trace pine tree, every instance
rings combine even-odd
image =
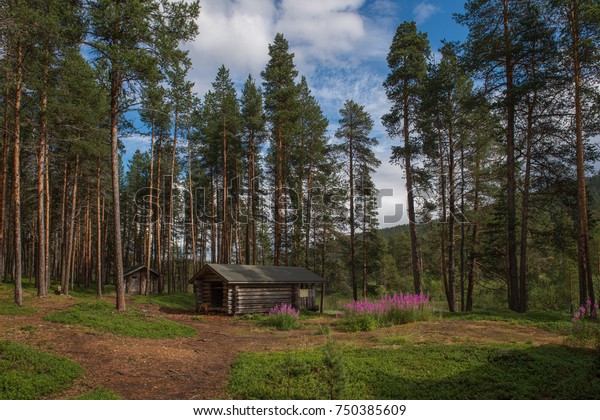
[[[588,299],[595,300],[591,262],[588,214],[588,201],[586,188],[585,169],[586,160],[590,160],[589,152],[585,151],[585,142],[592,135],[597,133],[597,127],[590,129],[589,124],[594,118],[584,118],[586,97],[598,96],[598,81],[600,77],[600,72],[597,65],[599,56],[600,36],[600,7],[597,1],[591,0],[558,0],[553,2],[553,10],[558,19],[557,25],[561,40],[561,44],[568,66],[564,71],[571,78],[574,117],[575,123],[574,130],[576,157],[577,202],[577,242],[579,285],[579,302],[582,306]]]
[[[407,195],[408,214],[411,242],[411,254],[415,293],[421,293],[422,289],[421,272],[421,260],[416,230],[415,205],[414,199],[413,160],[419,152],[420,147],[411,134],[414,125],[419,91],[423,80],[426,74],[426,64],[430,51],[426,34],[418,32],[415,22],[404,22],[398,27],[390,48],[387,60],[390,71],[384,84],[386,94],[392,105],[390,112],[382,117],[382,121],[390,137],[402,136],[404,143],[404,147],[394,146],[392,155],[393,161],[402,162],[405,170]]]
[[[145,78],[149,74],[156,72],[157,58],[172,52],[180,41],[190,40],[198,32],[194,20],[200,10],[197,2],[187,3],[169,3],[154,1],[128,0],[96,0],[90,2],[89,12],[90,31],[88,44],[98,55],[101,63],[107,70],[110,87],[110,107],[111,169],[113,196],[114,239],[117,294],[116,303],[117,310],[125,310],[123,283],[123,258],[122,251],[118,159],[118,149],[119,117],[123,110],[121,97],[127,84]],[[169,24],[176,21],[177,25]]]
[[[363,107],[348,99],[340,111],[341,118],[339,122],[340,126],[334,135],[340,141],[338,149],[345,163],[345,170],[348,176],[349,206],[350,250],[353,294],[354,300],[358,300],[357,269],[356,242],[356,233],[357,221],[355,217],[356,209],[355,195],[357,188],[357,180],[375,170],[381,164],[374,156],[372,148],[379,143],[375,138],[369,137],[373,127],[373,120]]]
[[[257,175],[259,172],[259,151],[263,144],[266,136],[266,122],[263,107],[262,92],[257,86],[252,76],[248,76],[242,91],[241,104],[242,130],[248,165],[248,172],[247,187],[248,191],[247,200],[247,215],[245,253],[245,264],[257,265],[257,230],[256,223],[258,215],[258,203],[257,190],[259,186],[259,179]]]
[[[277,34],[273,43],[269,45],[269,61],[265,69],[262,73],[265,102],[265,109],[271,132],[270,144],[271,170],[274,176],[273,185],[275,189],[274,204],[274,266],[282,265],[282,240],[283,234],[282,229],[287,229],[287,220],[284,221],[284,188],[287,188],[287,169],[285,163],[289,155],[292,141],[295,133],[298,116],[296,110],[298,87],[294,81],[298,74],[293,61],[294,54],[289,52],[289,44],[282,34]]]

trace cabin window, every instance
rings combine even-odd
[[[223,305],[223,284],[221,283],[214,282],[210,284],[210,308],[221,308]]]

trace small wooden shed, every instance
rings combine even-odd
[[[145,294],[147,282],[146,281],[148,269],[146,265],[132,267],[124,270],[124,274],[125,292],[133,294]],[[150,288],[149,293],[154,289],[154,285],[157,284],[159,277],[159,273],[154,270],[150,269],[150,280],[149,284]]]
[[[189,283],[194,285],[197,311],[217,311],[232,315],[251,313],[266,313],[276,305],[289,304],[298,309],[318,310],[323,304],[323,289],[325,280],[319,276],[304,268],[296,267],[239,265],[227,264],[207,264],[190,279]],[[320,306],[316,305],[317,293],[317,285],[320,285],[321,299]]]

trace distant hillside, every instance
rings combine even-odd
[[[391,239],[389,238],[398,237],[401,232],[404,236],[409,234],[409,227],[406,223],[406,225],[399,225],[387,228],[383,228],[379,230],[380,233],[382,237],[388,241]],[[600,189],[600,185],[599,183],[599,187]]]

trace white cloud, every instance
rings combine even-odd
[[[429,3],[424,2],[416,5],[413,10],[413,15],[417,24],[423,23],[427,20],[434,14],[441,11],[439,7]]]
[[[282,0],[280,7],[280,15],[276,27],[277,32],[282,32],[294,46],[299,66],[304,67],[307,63],[322,62],[336,62],[339,56],[355,49],[356,43],[365,37],[364,20],[359,10],[365,0],[331,0],[327,1],[319,0]]]
[[[243,81],[249,73],[257,75],[267,62],[268,46],[274,36],[274,22],[276,10],[272,0],[235,1],[230,0],[207,0],[202,2],[201,14],[198,20],[199,34],[194,41],[187,46],[190,50],[193,67],[190,76],[196,84],[196,89],[202,93],[207,91],[215,77],[218,69],[222,64],[231,70],[232,77],[239,82]]]
[[[209,89],[219,66],[223,64],[229,69],[233,80],[240,83],[244,81],[249,73],[257,78],[268,61],[268,47],[278,32],[283,33],[290,44],[290,49],[295,55],[295,62],[301,73],[309,74],[324,63],[343,63],[347,57],[370,49],[361,47],[367,39],[367,31],[365,27],[365,19],[359,11],[365,0],[280,0],[204,0],[198,22],[200,33],[195,40],[187,45],[190,50],[193,66],[190,76],[196,85],[196,90],[203,94]]]

